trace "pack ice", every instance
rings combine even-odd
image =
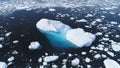
[[[81,28],[77,28],[73,29],[69,26],[59,21],[46,19],[41,19],[41,20],[37,22],[36,26],[39,31],[45,35],[50,42],[54,48],[61,49],[66,49],[77,48],[86,47],[90,46],[95,39],[97,37],[93,34],[88,32],[83,31],[85,30]]]

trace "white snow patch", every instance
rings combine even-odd
[[[96,38],[94,34],[86,32],[82,29],[80,28],[75,28],[77,29],[72,29],[68,30],[66,35],[66,39],[74,44],[79,47],[81,47],[86,46],[86,47],[90,46],[95,39]],[[76,36],[76,37],[75,38],[75,36]]]
[[[110,59],[105,59],[104,62],[105,67],[108,68],[120,68],[120,64],[115,61],[116,60]]]
[[[28,48],[31,50],[33,50],[37,49],[41,47],[40,43],[37,41],[33,42],[31,42]]]
[[[0,62],[0,68],[7,68],[7,64],[4,62]]]

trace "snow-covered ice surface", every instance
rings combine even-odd
[[[119,4],[120,4],[119,0],[83,0],[53,0],[40,0],[42,1],[34,0],[0,0],[0,42],[1,46],[0,51],[0,61],[5,63],[5,67],[7,65],[8,68],[40,68],[38,67],[45,68],[72,68],[70,67],[77,68],[104,68],[110,65],[106,65],[107,62],[111,61],[112,64],[118,64],[115,66],[120,66],[120,48],[119,50],[120,44],[120,14],[120,8]],[[53,49],[48,39],[41,33],[37,30],[35,25],[39,20],[43,18],[60,21],[74,29],[77,28],[81,28],[88,32],[92,33],[96,35],[96,39],[94,43],[89,47],[85,47],[78,49],[74,49],[68,52],[59,52]],[[42,48],[40,49],[31,50],[28,48],[31,42],[32,42],[35,41],[39,42],[40,45],[41,43]],[[43,58],[48,57],[50,56],[56,56],[60,57],[51,62],[45,62]],[[77,63],[74,62],[77,61]]]

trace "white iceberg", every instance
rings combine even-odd
[[[63,50],[68,49],[75,48],[86,47],[90,46],[95,39],[97,37],[93,34],[88,32],[86,32],[81,28],[72,29],[71,27],[59,21],[52,20],[46,19],[41,19],[41,20],[37,22],[36,26],[39,31],[44,34],[53,46],[54,47],[60,49],[65,49]]]

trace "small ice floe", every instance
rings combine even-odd
[[[116,55],[112,52],[108,51],[107,52],[110,56],[114,57]]]
[[[0,37],[0,41],[4,41],[4,37]]]
[[[87,20],[83,19],[79,19],[81,20],[76,20],[76,22],[87,22]]]
[[[10,36],[12,33],[13,32],[9,32],[5,34],[6,37]]]
[[[0,49],[4,47],[2,46],[4,45],[0,44]]]
[[[102,20],[98,18],[99,19],[95,19],[96,22],[102,22]]]
[[[110,59],[105,59],[104,62],[105,67],[108,68],[120,68],[120,64],[115,61],[116,60]]]
[[[109,22],[112,24],[117,24],[117,22],[113,21]]]
[[[71,63],[72,66],[76,66],[79,65],[80,61],[78,58],[76,58],[72,60]]]
[[[43,58],[44,62],[51,62],[55,61],[60,57],[58,56],[47,56]]]
[[[11,62],[15,59],[14,56],[10,56],[12,57],[8,58],[8,61]]]
[[[89,63],[91,61],[90,58],[87,58],[86,57],[85,62]]]
[[[52,68],[58,68],[58,66],[54,64],[53,63]]]
[[[70,17],[71,21],[72,20],[76,19],[74,17]]]
[[[92,14],[88,14],[84,17],[93,17],[93,15]]]
[[[80,53],[83,55],[84,55],[88,54],[85,52]]]
[[[7,64],[4,62],[0,62],[0,68],[7,68]]]
[[[14,40],[13,43],[15,44],[19,42],[18,40]]]
[[[41,48],[41,46],[39,42],[37,41],[33,41],[35,42],[31,42],[28,48],[31,50],[35,50]]]
[[[98,32],[94,35],[99,35],[97,36],[102,35],[104,34],[102,32]]]
[[[115,51],[120,51],[120,43],[115,42],[117,43],[112,43],[112,49]]]
[[[57,10],[53,8],[49,8],[49,11],[54,12],[52,11],[56,11]]]
[[[42,58],[40,57],[38,60],[39,64],[40,63],[42,62]]]
[[[101,58],[101,55],[100,54],[97,54],[93,57],[97,59]]]

